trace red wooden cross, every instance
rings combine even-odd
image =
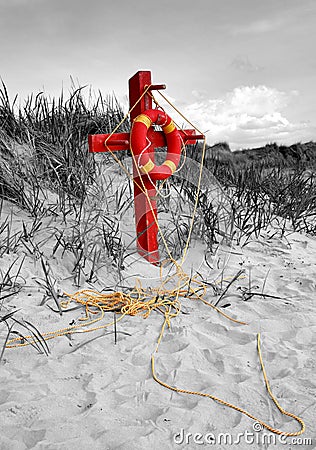
[[[137,247],[139,254],[152,264],[159,265],[159,256],[157,235],[158,231],[157,220],[156,189],[156,183],[152,181],[147,174],[140,174],[139,168],[135,166],[134,157],[133,160],[134,202],[137,239]],[[150,71],[138,71],[129,81],[129,99],[131,112],[130,115],[131,124],[135,118],[146,110],[152,109],[152,99],[149,91],[165,89],[166,85],[152,85]],[[127,150],[130,149],[130,133],[114,133],[108,141],[110,134],[89,135],[89,151],[94,153],[97,152],[107,152],[109,147],[111,151]],[[165,134],[161,131],[155,131],[151,126],[148,130],[147,136],[150,142],[149,153],[150,157],[154,162],[154,148],[166,146]],[[184,144],[195,144],[197,139],[204,139],[204,135],[196,135],[194,130],[186,130],[180,131]],[[147,191],[148,197],[144,194],[144,187]],[[142,94],[148,88],[145,95]]]

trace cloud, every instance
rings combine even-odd
[[[221,98],[210,99],[202,92],[193,92],[195,102],[189,105],[181,105],[181,109],[184,113],[201,131],[205,133],[210,144],[222,141],[227,141],[232,149],[246,148],[262,146],[269,142],[275,142],[288,145],[298,141],[307,141],[315,137],[315,128],[306,122],[292,123],[285,115],[284,111],[294,97],[298,95],[297,90],[286,93],[264,85],[256,86],[241,86],[234,89]]]
[[[239,71],[251,73],[249,72],[255,72],[259,71],[263,69],[263,67],[257,65],[252,63],[247,56],[239,56],[235,58],[234,58],[230,65],[235,69],[239,70]]]

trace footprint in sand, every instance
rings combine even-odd
[[[192,331],[200,333],[210,337],[226,335],[227,333],[227,327],[221,324],[215,322],[211,323],[207,321],[200,321],[200,322],[196,324],[194,323],[191,328],[192,328]]]
[[[37,444],[41,443],[44,439],[46,435],[46,429],[30,430],[20,426],[18,435],[16,428],[9,427],[6,431],[6,437],[2,433],[0,444],[0,450],[21,450],[37,448],[45,448],[43,447],[36,447]]]
[[[224,368],[223,357],[219,353],[215,351],[211,351],[208,349],[203,349],[202,352],[203,355],[206,360],[215,367],[217,372],[222,373],[224,373]]]
[[[237,374],[234,374],[235,379],[238,384],[242,383],[250,379],[248,378],[252,378],[250,377],[252,376],[245,373],[241,373]]]
[[[244,345],[254,341],[255,344],[255,339],[256,339],[253,333],[248,333],[244,331],[240,330],[230,330],[229,335],[233,342],[239,345]]]
[[[28,449],[36,448],[35,447],[36,445],[44,440],[46,434],[46,430],[44,429],[41,429],[37,430],[24,430],[23,433],[23,441]]]
[[[21,404],[17,403],[10,406],[6,411],[6,419],[3,420],[8,421],[8,425],[11,424],[15,424],[21,426],[30,427],[34,425],[38,420],[41,414],[41,409],[36,406],[32,404]]]
[[[298,277],[300,278],[296,278],[295,281],[300,287],[300,289],[306,291],[311,292],[315,292],[316,286],[315,280],[310,278],[306,278]]]
[[[183,362],[183,359],[181,355],[177,355],[176,357],[172,354],[166,354],[161,358],[159,359],[159,363],[160,369],[164,371],[164,372],[168,371],[169,372],[173,370],[178,369],[182,366]]]
[[[277,371],[274,375],[274,377],[280,379],[285,378],[290,376],[295,372],[294,369],[295,368],[284,368],[279,371]]]
[[[148,355],[147,355],[143,353],[135,353],[137,354],[133,354],[131,358],[131,364],[135,366],[145,366],[149,364],[149,360]]]
[[[168,344],[164,346],[164,345],[160,347],[159,352],[160,353],[173,353],[181,352],[189,347],[191,345],[188,343],[184,343],[186,342],[173,340],[172,341],[172,337],[168,343],[166,341],[168,340],[166,338],[164,343]]]
[[[1,390],[0,393],[0,405],[6,403],[10,395],[10,392],[9,392],[5,390]]]

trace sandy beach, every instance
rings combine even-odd
[[[316,66],[315,61],[316,1],[184,0],[177,2],[84,1],[0,0],[0,450],[316,450]]]
[[[223,289],[240,269],[244,269],[243,275],[231,285],[218,305],[222,311],[247,325],[233,323],[199,300],[181,299],[182,311],[171,322],[155,355],[157,376],[163,381],[178,388],[208,393],[240,407],[267,423],[286,432],[300,431],[297,421],[281,415],[267,393],[257,353],[257,333],[261,333],[262,354],[272,391],[284,409],[302,418],[307,426],[303,436],[283,438],[264,430],[255,432],[255,422],[239,412],[219,404],[211,399],[174,392],[153,381],[150,356],[154,353],[164,317],[155,310],[145,319],[141,316],[126,316],[117,323],[116,344],[113,325],[91,333],[77,333],[48,341],[50,353],[46,356],[37,352],[30,346],[5,349],[0,369],[0,450],[49,449],[145,449],[208,448],[291,449],[296,438],[297,448],[310,449],[315,446],[315,309],[316,239],[299,232],[289,232],[281,239],[276,231],[271,231],[245,245],[219,245],[205,264],[203,244],[193,240],[183,267],[186,273],[199,273],[205,279]],[[66,312],[61,316],[47,306],[55,307],[51,299],[42,304],[45,292],[38,282],[43,276],[40,258],[18,247],[15,254],[3,255],[0,261],[2,275],[11,264],[16,269],[24,258],[20,273],[15,282],[21,290],[3,303],[7,309],[19,309],[15,316],[30,321],[43,333],[79,323],[79,318],[84,316],[82,309]],[[53,243],[49,231],[59,223],[45,219],[35,240],[45,240],[45,253],[60,292],[76,292],[70,269],[70,259],[52,256]],[[123,282],[133,284],[137,277],[145,286],[159,285],[159,269],[134,255],[130,256],[122,273]],[[4,201],[2,217],[12,214],[14,226],[17,230],[23,221],[28,227],[33,220],[16,207]],[[118,282],[108,267],[93,288],[101,290]],[[214,304],[218,298],[210,287],[205,298]],[[101,325],[113,322],[113,312],[106,313]],[[3,343],[8,331],[3,323],[0,336]],[[81,288],[92,288],[84,282]]]

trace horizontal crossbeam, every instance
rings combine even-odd
[[[89,150],[91,153],[95,153],[111,151],[128,150],[130,149],[130,142],[129,144],[130,137],[130,133],[117,133],[115,134],[105,134],[89,135],[88,141],[89,143]],[[166,146],[166,141],[165,134],[161,131],[156,131],[153,129],[148,129],[148,138],[152,144],[155,148],[160,147]],[[185,145],[192,145],[196,144],[197,140],[204,139],[204,135],[200,135],[196,134],[194,129],[182,130],[181,129],[180,134],[182,139]],[[194,139],[191,138],[194,136]]]

